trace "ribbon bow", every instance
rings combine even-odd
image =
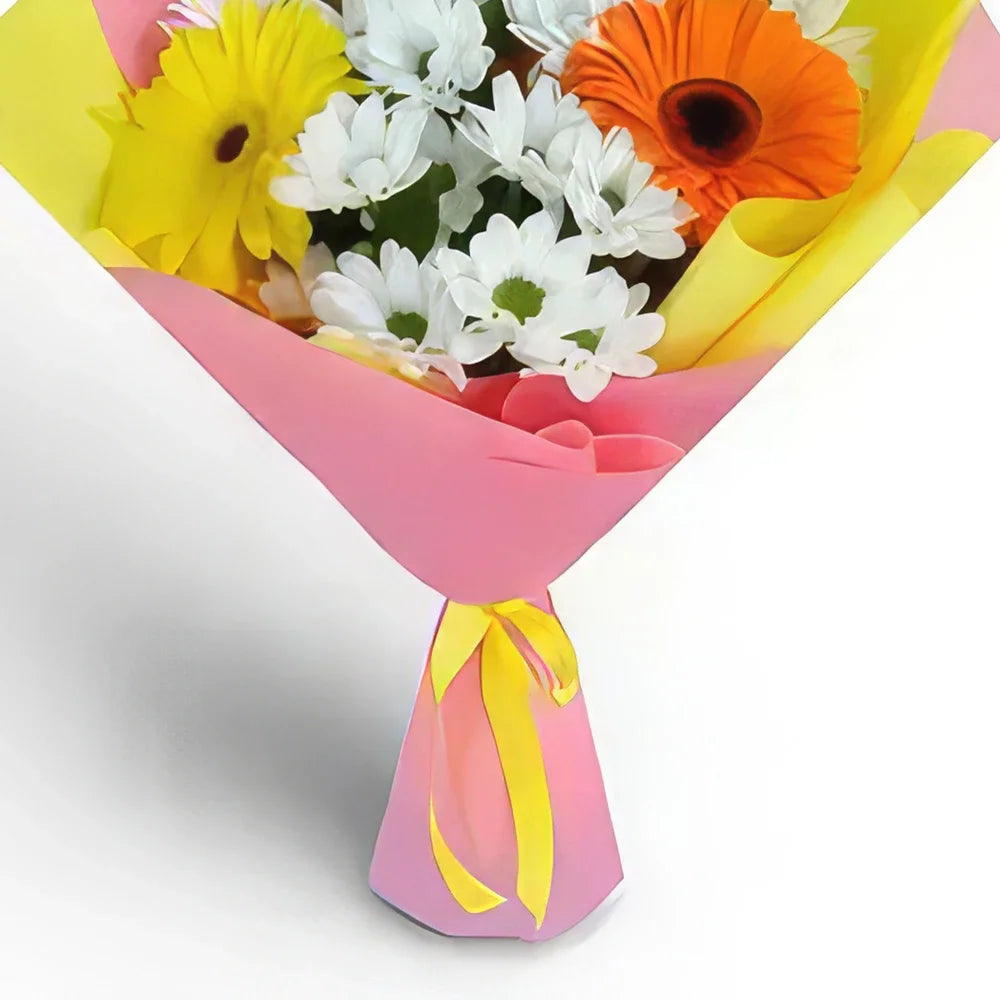
[[[450,686],[477,649],[481,649],[481,684],[484,704],[496,744],[512,810],[518,856],[517,896],[542,928],[552,887],[554,849],[553,816],[541,745],[528,700],[532,680],[560,707],[567,705],[579,691],[577,659],[572,645],[558,618],[525,601],[517,600],[488,606],[447,605],[430,654],[429,666],[436,703],[441,705]],[[456,901],[469,913],[484,913],[508,901],[471,875],[448,846],[437,823],[432,790],[430,806],[430,834],[435,860],[445,882]]]

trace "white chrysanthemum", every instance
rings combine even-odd
[[[466,113],[456,125],[470,141],[497,164],[496,173],[512,181],[520,181],[525,189],[547,207],[562,202],[562,184],[544,162],[550,147],[558,135],[593,123],[575,96],[562,94],[558,81],[546,76],[540,78],[525,98],[514,75],[508,72],[493,80],[493,109],[468,104]]]
[[[345,28],[349,36],[346,53],[352,64],[377,86],[386,87],[414,102],[424,102],[451,115],[461,110],[460,92],[474,90],[483,81],[496,53],[484,44],[487,30],[476,0],[343,0]]]
[[[272,196],[281,203],[311,211],[328,209],[338,214],[346,209],[362,209],[390,198],[420,180],[430,167],[432,160],[417,154],[428,115],[421,109],[401,110],[389,117],[381,94],[371,94],[360,106],[347,94],[339,92],[332,95],[325,109],[308,120],[298,142],[301,152],[285,159],[293,172],[272,181]]]
[[[877,34],[875,29],[860,27],[835,28],[847,9],[850,0],[771,0],[771,5],[774,10],[794,12],[805,37],[812,40],[836,53],[847,62],[853,77],[860,87],[871,89],[871,57],[863,51]]]
[[[548,160],[549,165],[564,182],[566,200],[581,231],[592,238],[594,255],[626,258],[637,252],[657,260],[676,259],[685,253],[686,243],[676,230],[693,217],[690,207],[678,198],[678,189],[663,189],[652,183],[655,168],[637,159],[631,134],[625,129],[614,129],[605,137],[593,122],[584,127],[563,134],[554,141]]]
[[[558,76],[563,70],[568,52],[579,41],[593,36],[593,19],[616,4],[621,0],[503,0],[505,10],[510,20],[509,30],[529,47],[542,54],[541,68],[548,73]]]
[[[578,294],[562,294],[553,298],[538,316],[528,321],[509,352],[531,372],[560,375],[566,379],[570,391],[583,402],[590,402],[606,389],[613,376],[641,378],[653,375],[657,371],[656,361],[644,354],[663,338],[665,319],[657,313],[641,313],[651,293],[647,285],[636,285],[630,289],[624,279],[613,270],[590,276]]]
[[[227,0],[180,0],[167,5],[168,15],[161,23],[168,31],[172,28],[186,28],[190,27],[215,28],[220,25],[222,8]],[[330,22],[340,27],[343,23],[339,14],[330,6],[322,0],[303,0],[319,9]],[[258,6],[263,10],[277,2],[284,0],[256,0]]]
[[[474,320],[463,330],[456,330],[444,346],[450,354],[465,364],[473,364],[490,357],[504,345],[515,340],[527,320],[540,314],[548,296],[567,290],[577,292],[584,287],[592,255],[590,237],[578,236],[559,241],[557,225],[549,213],[543,211],[528,218],[520,227],[504,215],[492,215],[485,231],[471,238],[469,255],[453,249],[442,249],[437,256],[437,263],[447,282],[450,293],[464,316]]]
[[[444,246],[452,234],[466,232],[476,215],[483,208],[484,198],[479,186],[493,174],[495,161],[470,142],[461,131],[453,132],[440,115],[431,114],[421,142],[420,152],[437,164],[451,166],[457,184],[453,189],[444,193],[439,200],[439,218],[441,226],[438,246]]]
[[[432,368],[442,372],[462,389],[466,380],[462,366],[445,352],[444,347],[452,331],[460,329],[463,317],[449,294],[442,275],[430,260],[418,263],[414,253],[389,240],[381,248],[379,264],[357,253],[343,253],[337,260],[338,272],[329,272],[320,276],[315,283],[311,298],[313,312],[326,325],[322,333],[329,336],[335,331],[367,340],[383,356],[422,373]]]

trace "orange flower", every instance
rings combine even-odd
[[[626,0],[597,18],[595,39],[578,42],[569,54],[562,80],[563,90],[575,92],[600,128],[626,127],[632,132],[639,157],[656,167],[657,184],[680,188],[686,201],[699,213],[695,235],[704,243],[734,204],[752,197],[824,199],[849,189],[858,170],[861,97],[844,59],[803,36],[793,13],[772,10],[768,0]]]

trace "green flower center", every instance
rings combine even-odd
[[[419,346],[426,336],[428,329],[428,322],[426,318],[416,312],[403,313],[397,312],[390,316],[386,322],[387,330],[401,340],[413,339]]]
[[[505,310],[513,314],[522,325],[530,318],[538,316],[541,312],[546,293],[533,283],[521,277],[512,277],[504,281],[495,288],[492,300],[499,310]]]
[[[602,333],[592,330],[583,330],[567,335],[561,339],[576,343],[581,348],[596,354],[597,349],[601,341]]]

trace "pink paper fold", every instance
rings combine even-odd
[[[158,22],[168,16],[168,0],[93,0],[105,36],[113,56],[126,79],[135,89],[148,87],[152,79],[160,73],[159,55],[167,46],[169,38]]]
[[[760,380],[783,355],[782,351],[772,350],[747,359],[727,364],[666,374],[642,380],[617,379],[592,403],[583,403],[574,397],[563,379],[531,377],[515,381],[503,402],[502,418],[505,422],[535,433],[558,415],[559,419],[582,421],[596,436],[625,434],[654,436],[668,440],[686,451],[691,450]]]
[[[918,140],[949,129],[967,129],[983,133],[996,142],[1000,137],[1000,35],[984,7],[977,6],[960,36],[929,104],[917,136]]]

